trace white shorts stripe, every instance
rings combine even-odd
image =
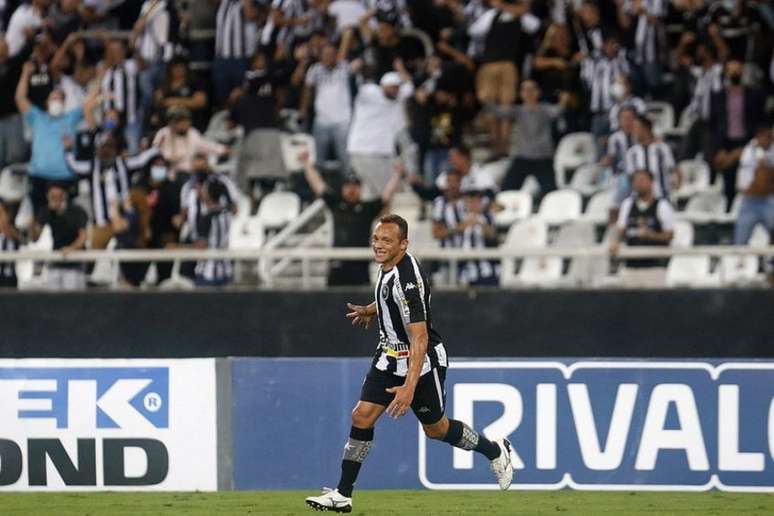
[[[434,368],[432,371],[437,392],[439,400],[439,405],[442,412],[444,409],[443,392],[441,387],[437,369]]]

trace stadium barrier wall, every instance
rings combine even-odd
[[[22,360],[0,360],[0,490],[71,490],[76,491],[119,490],[213,491],[217,489],[219,476],[217,450],[216,359],[160,360],[99,360],[26,359]]]
[[[774,491],[774,361],[666,361],[608,360],[572,361],[552,359],[520,361],[456,359],[447,374],[447,415],[467,422],[491,437],[509,436],[514,446],[516,471],[513,489],[646,490],[679,490]],[[307,489],[311,492],[337,481],[343,445],[349,430],[349,415],[370,362],[366,359],[295,359],[245,358],[232,362],[234,489]],[[376,426],[375,445],[364,466],[357,488],[497,489],[485,458],[425,438],[416,420],[410,415],[396,421],[383,417]]]
[[[169,358],[247,356],[281,357],[368,356],[376,344],[375,328],[368,332],[350,327],[344,316],[346,302],[366,303],[374,297],[371,289],[331,290],[321,291],[165,292],[143,293],[112,292],[57,294],[36,292],[0,294],[0,357],[132,358]],[[774,290],[755,289],[632,291],[588,291],[566,290],[529,291],[500,290],[436,291],[433,296],[434,322],[453,356],[492,357],[709,357],[774,358],[774,325],[770,324]]]

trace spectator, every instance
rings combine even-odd
[[[85,40],[77,33],[70,33],[56,51],[50,63],[50,67],[54,75],[60,79],[60,86],[66,94],[66,111],[82,105],[88,92],[90,83],[96,76],[96,69],[94,57],[88,51]]]
[[[738,217],[735,225],[734,240],[734,245],[747,245],[756,225],[761,223],[770,235],[774,228],[774,142],[772,138],[772,130],[770,125],[760,125],[755,133],[755,137],[744,149],[741,156],[737,178],[737,189],[743,195]]]
[[[20,246],[20,235],[14,224],[12,217],[12,211],[5,201],[0,201],[0,252],[18,251]],[[0,288],[16,288],[18,283],[15,266],[15,262],[0,262]]]
[[[486,34],[481,66],[476,80],[476,90],[479,101],[484,107],[485,119],[488,125],[494,158],[507,155],[511,124],[508,113],[516,97],[516,88],[519,81],[518,72],[526,55],[524,51],[527,41],[526,33],[534,33],[539,26],[539,21],[533,16],[527,14],[528,2],[498,0],[491,3],[492,8],[481,16],[469,29],[470,36],[476,38]]]
[[[653,183],[653,195],[658,198],[668,198],[672,188],[678,188],[681,182],[681,174],[679,169],[675,167],[675,161],[670,147],[662,141],[655,138],[650,120],[644,117],[638,117],[634,125],[634,132],[637,142],[626,152],[626,170],[630,177],[638,170],[646,170],[650,172]]]
[[[701,151],[706,159],[710,159],[712,151],[712,130],[710,125],[712,112],[712,97],[723,89],[723,65],[718,62],[715,47],[708,44],[702,44],[697,47],[697,59],[700,66],[693,72],[697,75],[689,110],[690,115],[695,120],[685,141],[686,151],[686,156],[692,156]]]
[[[590,94],[590,110],[592,114],[591,125],[591,132],[596,140],[601,155],[602,145],[610,130],[609,112],[615,102],[613,95],[613,86],[620,76],[629,76],[630,68],[616,36],[607,35],[604,41],[603,52],[597,57],[587,57],[584,61],[581,73]]]
[[[630,177],[626,169],[626,155],[635,143],[635,130],[637,115],[633,107],[627,107],[620,110],[618,114],[619,120],[618,124],[620,128],[610,136],[607,142],[607,152],[600,161],[603,166],[609,167],[612,172],[614,180],[611,207],[611,224],[615,223],[620,205],[631,193]]]
[[[581,4],[577,12],[578,25],[576,31],[577,45],[581,53],[584,57],[594,59],[603,54],[607,29],[602,27],[599,7],[594,0],[584,0]]]
[[[642,71],[646,91],[652,95],[660,93],[662,70],[663,66],[666,61],[666,34],[663,20],[667,13],[667,2],[663,0],[638,0],[631,3],[630,15],[636,18],[634,41],[635,61]],[[629,29],[626,24],[623,29]]]
[[[5,39],[8,46],[8,52],[10,57],[14,57],[22,51],[26,43],[32,40],[39,28],[41,28],[49,10],[50,0],[32,0],[28,3],[23,3],[19,5],[13,13],[9,21],[5,35]]]
[[[224,185],[217,181],[209,181],[199,191],[200,200],[207,213],[197,218],[196,231],[197,238],[192,246],[198,249],[220,250],[228,249],[231,218],[231,212],[222,206],[220,200],[226,194]],[[223,287],[233,280],[233,262],[229,260],[215,259],[197,261],[195,269],[195,281],[198,286]]]
[[[217,182],[223,186],[223,195],[217,199],[220,207],[235,214],[237,210],[237,201],[239,197],[239,192],[233,182],[224,174],[214,172],[210,169],[206,154],[196,154],[192,161],[192,176],[182,187],[180,194],[180,216],[178,220],[178,226],[183,221],[187,221],[190,234],[186,241],[193,242],[204,236],[197,233],[199,219],[208,214],[207,205],[202,201],[201,190],[206,188],[209,183]]]
[[[49,29],[54,40],[57,44],[61,44],[68,37],[81,29],[83,22],[79,11],[81,2],[78,0],[60,0],[52,5],[48,17],[48,23]]]
[[[142,5],[139,17],[135,23],[130,38],[130,45],[134,47],[142,65],[139,74],[139,84],[141,91],[143,113],[148,114],[153,104],[155,89],[165,70],[165,62],[172,58],[173,44],[171,40],[171,22],[170,3],[165,0],[145,0]]]
[[[460,143],[449,151],[449,161],[451,169],[460,173],[461,177],[461,188],[462,192],[473,191],[483,192],[488,199],[493,200],[496,193],[499,189],[496,183],[489,173],[477,164],[472,163],[470,149]],[[447,189],[447,177],[448,173],[444,173],[436,180],[436,186],[440,192]]]
[[[207,87],[200,81],[195,79],[190,72],[189,64],[185,58],[178,56],[168,62],[166,76],[155,93],[155,104],[156,112],[151,115],[151,124],[156,127],[162,126],[162,114],[171,108],[185,108],[191,112],[193,125],[199,131],[205,130],[207,125],[208,105]]]
[[[25,161],[29,152],[29,147],[25,139],[20,137],[24,132],[24,127],[20,113],[15,101],[15,93],[22,71],[23,65],[29,55],[29,46],[26,52],[22,52],[13,57],[9,56],[7,43],[4,38],[0,38],[0,170],[8,165]]]
[[[561,91],[577,90],[578,62],[573,56],[569,31],[566,26],[553,24],[549,27],[542,43],[535,56],[533,67],[533,78],[540,87],[545,98],[550,102],[558,102]]]
[[[366,47],[363,53],[363,57],[367,73],[373,80],[378,81],[386,74],[393,71],[395,61],[400,60],[409,69],[414,70],[414,62],[421,59],[424,55],[422,47],[414,40],[401,36],[399,30],[400,20],[395,10],[372,9],[366,16],[362,18],[359,26],[361,37]],[[377,22],[376,30],[373,30],[371,23],[375,18]]]
[[[64,111],[65,99],[62,89],[54,89],[49,95],[47,102],[47,111],[42,110],[30,102],[28,95],[29,79],[35,69],[34,64],[28,61],[24,64],[15,95],[16,105],[24,117],[32,133],[32,153],[29,169],[31,184],[31,200],[36,213],[44,206],[49,181],[56,181],[73,195],[77,192],[77,181],[67,166],[64,154],[63,137],[74,135],[84,115],[83,108],[77,108],[68,112]]]
[[[61,76],[59,86],[65,94],[65,111],[69,111],[83,106],[86,100],[92,82],[96,76],[96,69],[93,63],[86,61],[78,61],[73,66],[73,71],[72,75],[65,75]]]
[[[403,169],[397,166],[379,198],[368,200],[362,199],[361,180],[355,175],[347,176],[339,192],[334,191],[323,179],[319,172],[309,160],[308,153],[302,153],[299,157],[305,164],[305,176],[310,187],[317,196],[323,199],[333,216],[334,237],[333,242],[334,247],[364,247],[369,244],[373,222],[390,202],[401,181]],[[328,282],[328,286],[366,285],[370,283],[368,261],[331,261]]]
[[[257,41],[257,31],[255,23],[258,16],[257,4],[256,0],[221,0],[216,16],[216,32],[215,55],[212,70],[212,81],[214,86],[215,100],[218,105],[223,105],[234,89],[242,83],[244,75],[247,70],[248,58],[253,55]]]
[[[497,242],[497,233],[493,223],[493,217],[490,210],[491,204],[484,201],[484,192],[472,190],[464,193],[464,216],[459,228],[461,232],[462,249],[480,249],[496,246]],[[470,286],[499,286],[499,272],[495,261],[483,259],[464,261],[460,263],[460,279],[463,284]]]
[[[113,200],[110,211],[110,220],[112,232],[117,242],[117,249],[142,249],[147,247],[150,235],[149,224],[150,212],[145,192],[137,188],[133,188],[126,199],[122,201],[118,199]],[[139,287],[146,275],[149,267],[149,262],[120,262],[119,267],[121,275],[121,282],[123,286],[134,288]]]
[[[433,199],[432,214],[432,233],[434,238],[440,241],[441,247],[448,248],[462,248],[462,225],[465,207],[461,192],[462,175],[458,170],[450,169],[446,174],[446,180],[445,189]]]
[[[312,132],[315,141],[317,161],[321,162],[332,157],[340,162],[343,173],[348,175],[347,140],[352,111],[352,98],[350,84],[352,74],[359,69],[360,60],[350,64],[346,59],[347,46],[343,42],[351,38],[351,31],[344,36],[340,49],[329,43],[323,48],[321,61],[310,67],[306,75],[304,93],[299,111],[304,118],[308,118],[310,101],[314,99],[314,120]]]
[[[632,108],[638,116],[645,116],[647,109],[645,102],[639,97],[633,95],[633,86],[629,77],[623,75],[618,77],[617,81],[613,85],[613,96],[615,100],[615,104],[611,107],[609,116],[610,130],[612,132],[619,130],[618,121],[619,117],[618,115],[621,110],[627,108]]]
[[[263,51],[258,51],[252,59],[251,68],[245,75],[243,86],[235,103],[231,110],[231,120],[243,128],[244,140],[241,146],[237,166],[237,184],[246,191],[251,191],[256,183],[260,184],[262,189],[269,189],[278,180],[287,176],[282,158],[279,117],[279,90],[288,82],[288,74],[286,69],[275,63],[271,63],[268,55]]]
[[[148,249],[164,249],[170,244],[178,242],[179,232],[172,220],[180,222],[182,218],[175,219],[181,211],[180,199],[181,195],[181,182],[177,179],[162,156],[158,156],[151,161],[147,183],[147,202],[150,213],[150,239],[148,243]],[[155,262],[157,274],[157,285],[171,277],[173,263],[168,261]]]
[[[724,181],[724,192],[729,210],[733,202],[736,192],[736,175],[739,162],[743,149],[752,137],[753,129],[760,123],[762,112],[762,100],[759,91],[742,84],[743,64],[739,61],[728,61],[725,68],[726,84],[722,90],[712,95],[711,126],[714,130],[713,141],[714,154],[711,160],[713,175],[722,174]]]
[[[110,132],[100,133],[96,141],[97,146],[96,159],[89,161],[77,161],[72,152],[72,141],[66,138],[65,144],[67,164],[73,173],[88,179],[90,185],[92,209],[94,224],[91,229],[91,249],[106,249],[109,242],[115,235],[111,206],[128,206],[130,202],[130,178],[133,173],[146,167],[159,152],[157,148],[152,147],[140,154],[128,157],[120,156],[117,140]]]
[[[105,70],[101,75],[102,105],[103,113],[114,109],[120,116],[120,126],[123,130],[129,154],[136,154],[140,149],[140,140],[142,136],[143,125],[138,76],[140,70],[136,61],[126,57],[126,45],[123,40],[115,38],[106,40],[104,58],[101,66]]]
[[[292,47],[297,40],[308,37],[311,33],[314,25],[319,25],[322,21],[317,11],[310,6],[310,2],[301,2],[294,0],[272,0],[270,13],[261,33],[261,46],[265,48],[274,49],[278,47]]]
[[[654,195],[654,177],[647,169],[639,169],[631,176],[634,194],[623,202],[616,226],[617,231],[613,235],[610,250],[612,255],[617,255],[621,241],[628,246],[667,246],[671,242],[674,232],[674,210],[667,200]],[[625,268],[621,274],[623,286],[633,288],[654,288],[663,287],[665,283],[665,261],[660,259],[627,259]]]
[[[53,52],[53,42],[48,34],[42,33],[37,35],[34,39],[30,60],[33,64],[34,68],[28,80],[28,97],[31,103],[41,109],[45,111],[48,97],[54,88],[55,82],[54,74],[49,65]]]
[[[53,183],[48,187],[47,198],[47,205],[43,206],[36,214],[35,220],[32,231],[33,240],[37,241],[44,226],[48,225],[51,230],[54,250],[62,252],[65,256],[74,251],[84,250],[87,238],[86,228],[88,220],[88,216],[84,210],[75,204],[69,202],[67,189],[68,185]],[[53,290],[80,290],[85,288],[86,282],[83,264],[76,262],[55,262],[48,265],[47,286]]]
[[[157,132],[152,145],[157,147],[175,174],[186,174],[192,171],[192,160],[195,154],[199,153],[222,156],[227,155],[230,151],[229,147],[206,139],[198,130],[192,127],[192,114],[187,108],[173,107],[167,110],[168,125]]]
[[[354,114],[347,145],[350,164],[363,183],[363,200],[371,200],[380,197],[391,177],[397,134],[406,127],[405,101],[413,95],[414,89],[411,78],[401,63],[396,61],[396,71],[385,74],[381,79],[379,84],[366,84],[361,87],[355,101]]]
[[[553,123],[561,113],[568,101],[567,93],[562,94],[559,105],[550,105],[539,102],[541,92],[536,82],[532,80],[526,80],[521,83],[520,94],[523,104],[515,106],[513,111],[516,121],[516,149],[515,156],[509,167],[502,185],[503,190],[517,190],[521,188],[525,179],[531,174],[540,182],[541,196],[556,189],[555,177],[553,167],[553,159],[555,148],[552,131]]]

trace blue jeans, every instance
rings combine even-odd
[[[143,133],[143,115],[142,110],[139,110],[134,121],[128,122],[124,130],[124,135],[126,142],[127,150],[130,155],[137,154],[140,149],[140,144]]]
[[[591,124],[591,130],[596,146],[597,156],[602,156],[605,154],[604,141],[610,134],[610,125],[609,114],[606,110],[605,112],[596,113],[592,115]]]
[[[222,105],[228,98],[233,89],[241,85],[244,79],[245,72],[247,71],[247,60],[240,58],[216,58],[212,65],[212,81],[214,85],[215,97],[218,106]]]
[[[139,83],[141,94],[141,103],[144,113],[148,114],[153,107],[154,93],[156,88],[164,74],[166,67],[163,61],[154,63],[148,63],[146,68],[139,73]]]
[[[762,224],[769,233],[774,229],[774,196],[762,197],[756,197],[744,196],[740,207],[740,211],[735,225],[734,236],[734,245],[747,245],[757,224]]]
[[[349,128],[349,124],[341,124],[325,125],[315,122],[312,132],[315,142],[316,160],[320,163],[332,157],[337,160],[340,164],[342,174],[346,175],[349,171],[349,164],[347,150],[347,141]]]
[[[425,154],[423,167],[424,177],[427,184],[434,184],[438,176],[448,167],[449,161],[448,157],[449,153],[449,150],[444,148],[439,148],[435,149],[428,149]]]

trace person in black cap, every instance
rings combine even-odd
[[[346,176],[339,192],[334,191],[325,181],[318,170],[310,160],[308,152],[304,152],[298,157],[305,166],[305,176],[312,191],[323,200],[331,211],[334,221],[334,247],[368,247],[373,221],[390,202],[401,182],[403,175],[403,168],[398,165],[380,197],[366,202],[361,199],[361,185],[359,177],[353,174]],[[368,261],[334,261],[331,264],[328,280],[328,286],[359,285],[366,285],[370,283]]]

